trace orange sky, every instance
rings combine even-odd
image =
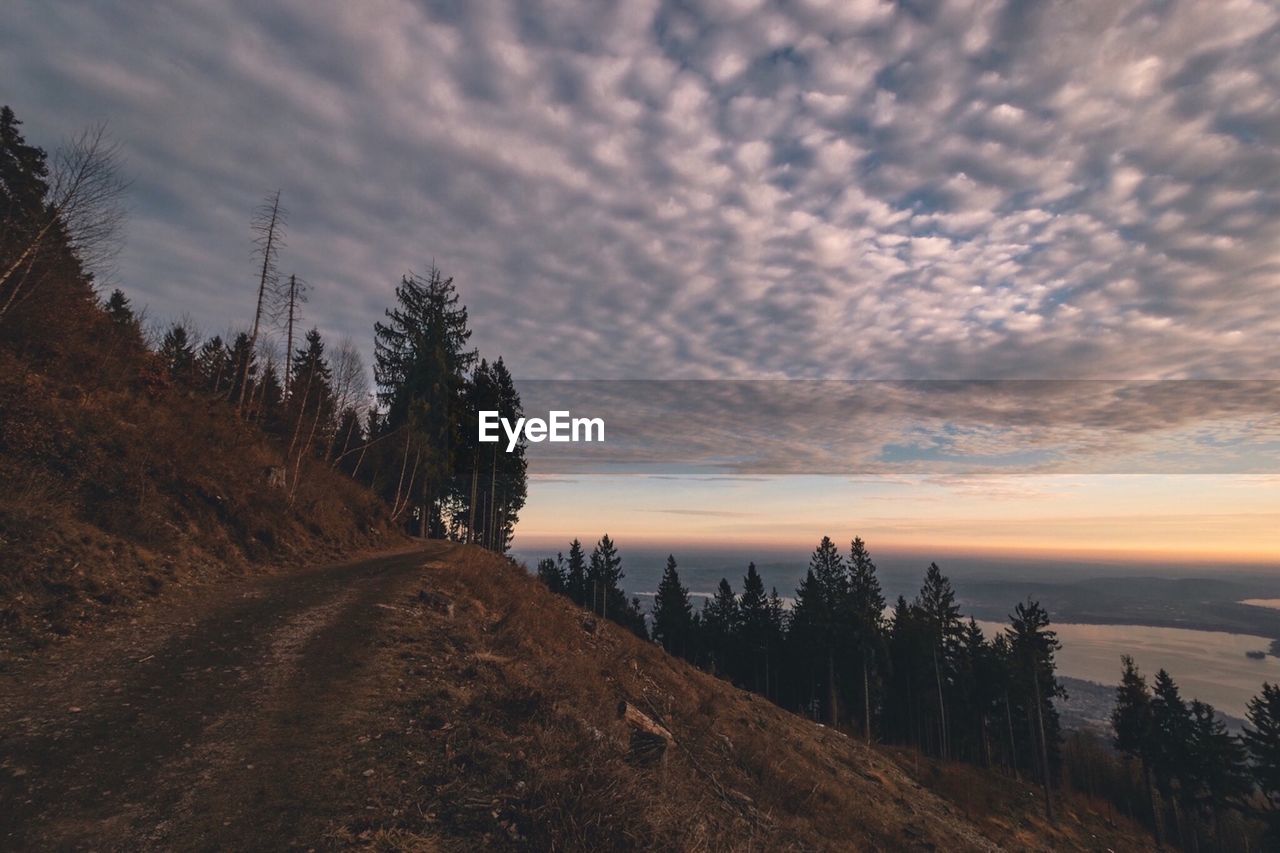
[[[1160,559],[1230,563],[1280,563],[1280,477],[1231,475],[1112,475],[987,478],[949,481],[884,478],[845,479],[836,477],[666,478],[591,475],[572,478],[534,478],[518,530],[518,545],[542,546],[607,532],[618,540],[664,546],[733,544],[767,547],[810,547],[816,536],[827,534],[845,538],[857,532],[881,550],[906,550],[1146,561]]]

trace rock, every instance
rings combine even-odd
[[[665,763],[668,750],[674,743],[674,738],[670,732],[636,707],[624,700],[619,703],[617,716],[630,728],[630,734],[628,759],[635,763]]]
[[[416,596],[416,600],[420,603],[435,611],[450,617],[454,614],[454,603],[449,597],[441,593],[421,589]]]

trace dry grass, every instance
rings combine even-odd
[[[278,462],[278,453],[255,427],[240,422],[223,402],[142,381],[145,355],[131,373],[136,382],[90,374],[82,381],[36,371],[0,351],[0,517],[0,649],[23,649],[80,632],[85,626],[135,608],[174,589],[273,566],[335,557],[392,537],[381,504],[361,487],[318,463],[310,467],[292,505],[282,490],[268,487],[263,469]]]
[[[364,813],[336,827],[337,838],[374,847],[388,837],[445,850],[473,849],[481,845],[505,849],[800,850],[994,849],[997,843],[1015,849],[1146,849],[1145,834],[1072,802],[1058,828],[1050,830],[1039,819],[1035,790],[972,768],[945,766],[930,771],[934,781],[913,779],[902,753],[867,747],[847,736],[796,717],[662,653],[613,625],[599,623],[541,587],[517,567],[473,549],[458,548],[458,559],[429,569],[420,595],[388,614],[380,641],[381,701],[364,710],[372,735],[352,759],[378,769]],[[620,699],[636,704],[673,732],[677,743],[663,766],[641,766],[628,761],[627,732],[615,713]]]

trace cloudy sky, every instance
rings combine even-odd
[[[459,283],[483,354],[505,356],[519,378],[1009,378],[1280,379],[1280,7],[1264,0],[1009,2],[786,0],[459,2],[8,2],[0,32],[0,95],[26,123],[28,139],[51,146],[87,123],[107,120],[126,157],[133,217],[114,279],[156,319],[189,314],[210,333],[248,322],[253,293],[248,218],[263,194],[279,187],[292,217],[282,267],[310,281],[309,321],[364,348],[400,274],[436,262]]]

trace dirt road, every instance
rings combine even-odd
[[[0,849],[170,849],[249,850],[322,846],[326,815],[360,811],[361,769],[343,761],[354,738],[348,716],[368,691],[368,662],[378,620],[420,582],[424,564],[447,554],[448,545],[435,544],[407,553],[248,582],[213,606],[177,612],[143,638],[109,638],[61,661],[33,660],[0,674]]]

